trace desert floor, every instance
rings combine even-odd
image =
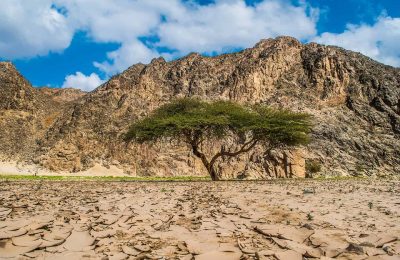
[[[381,180],[280,180],[264,182],[124,182],[74,181],[0,181],[0,258],[35,259],[218,259],[309,259],[313,258],[360,259],[400,259],[400,182]]]

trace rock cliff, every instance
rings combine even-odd
[[[316,175],[399,175],[400,169],[400,69],[386,66],[359,54],[336,47],[319,45],[314,43],[304,44],[290,37],[261,40],[256,46],[236,53],[207,58],[195,53],[168,63],[162,58],[155,59],[148,65],[138,64],[115,76],[94,91],[86,94],[33,88],[9,63],[0,63],[0,127],[1,154],[3,158],[17,157],[54,171],[81,171],[100,163],[107,167],[116,166],[133,175],[206,175],[200,163],[183,144],[167,142],[143,145],[126,144],[120,139],[130,124],[164,103],[176,97],[196,96],[205,99],[227,99],[242,103],[264,103],[271,106],[307,112],[314,116],[314,127],[311,144],[307,147],[289,151],[266,151],[260,147],[250,153],[237,158],[221,161],[219,167],[224,177],[263,178],[304,176],[304,166],[311,163],[318,165]],[[210,152],[215,146],[208,142],[207,146]],[[21,133],[15,129],[20,126]]]

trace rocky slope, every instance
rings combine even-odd
[[[0,66],[0,146],[2,155],[8,158],[18,157],[23,158],[29,158],[36,146],[35,140],[34,136],[40,136],[46,129],[42,126],[41,121],[45,116],[46,105],[51,105],[48,100],[35,89],[22,77],[11,63],[1,61]]]
[[[32,162],[36,155],[35,152],[41,145],[43,139],[49,128],[60,115],[61,112],[85,93],[75,89],[59,89],[55,90],[47,88],[33,88],[29,82],[21,75],[11,63],[7,62],[0,62],[0,159],[7,160],[17,159],[28,162]]]
[[[320,175],[352,175],[365,174],[370,175],[399,174],[400,167],[400,70],[376,62],[362,55],[336,47],[319,45],[313,43],[304,45],[289,36],[275,39],[262,40],[254,47],[241,52],[213,57],[204,57],[195,53],[175,61],[167,62],[162,58],[154,59],[149,65],[137,64],[111,79],[93,92],[68,100],[60,101],[42,90],[35,90],[13,70],[0,78],[2,100],[8,101],[1,105],[2,124],[8,120],[7,113],[33,113],[34,120],[23,121],[40,125],[44,131],[37,131],[36,125],[29,128],[36,140],[34,145],[31,136],[22,137],[9,131],[0,133],[2,140],[17,140],[31,143],[24,153],[14,152],[11,146],[2,146],[0,151],[5,158],[17,154],[21,160],[31,160],[42,167],[56,171],[81,171],[99,163],[106,166],[115,165],[131,174],[144,175],[180,175],[205,174],[200,163],[184,145],[167,142],[143,145],[125,144],[120,138],[132,122],[145,115],[160,105],[176,97],[195,96],[207,99],[228,99],[243,103],[264,103],[272,106],[313,113],[315,125],[311,145],[301,150],[265,152],[260,146],[253,152],[238,158],[220,162],[220,170],[225,177],[290,177],[294,175],[304,175],[304,160],[321,166]],[[57,103],[41,114],[42,107],[53,102]],[[41,123],[50,113],[54,117],[45,124]],[[210,151],[215,147],[212,142],[206,145]],[[29,94],[16,94],[21,89]]]

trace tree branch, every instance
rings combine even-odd
[[[213,180],[218,180],[219,178],[217,173],[215,169],[214,170],[214,165],[217,159],[223,156],[228,156],[233,157],[243,153],[247,152],[253,148],[257,143],[258,139],[253,138],[242,145],[239,150],[233,152],[225,150],[225,146],[221,146],[221,148],[219,152],[213,156],[211,160],[209,161],[206,156],[199,148],[200,145],[203,141],[204,137],[201,131],[197,130],[193,130],[191,131],[187,131],[182,134],[186,137],[186,142],[191,146],[193,153],[196,157],[200,158],[203,164],[206,168],[210,175]]]
[[[186,137],[186,141],[191,147],[194,155],[201,159],[204,165],[205,167],[206,165],[207,171],[209,168],[209,163],[204,153],[202,153],[199,149],[199,144],[202,142],[201,135],[197,134],[193,131],[187,131],[189,132],[185,132],[184,135]]]
[[[227,151],[226,152],[224,146],[221,147],[221,151],[216,154],[211,160],[210,163],[210,167],[213,167],[214,164],[217,159],[222,156],[229,156],[231,157],[236,156],[242,153],[248,152],[250,150],[257,144],[258,140],[253,138],[247,142],[245,142],[239,150],[233,152]]]

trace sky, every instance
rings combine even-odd
[[[211,56],[235,51],[254,46],[261,39],[286,35],[294,37],[304,43],[313,42],[330,45],[335,45],[351,50],[360,52],[387,65],[400,67],[400,0],[152,0],[0,0],[0,60],[13,62],[17,68],[34,86],[65,87],[79,88],[86,91],[91,91],[114,75],[139,62],[147,64],[154,58],[162,56],[167,60],[173,60],[193,52]]]

